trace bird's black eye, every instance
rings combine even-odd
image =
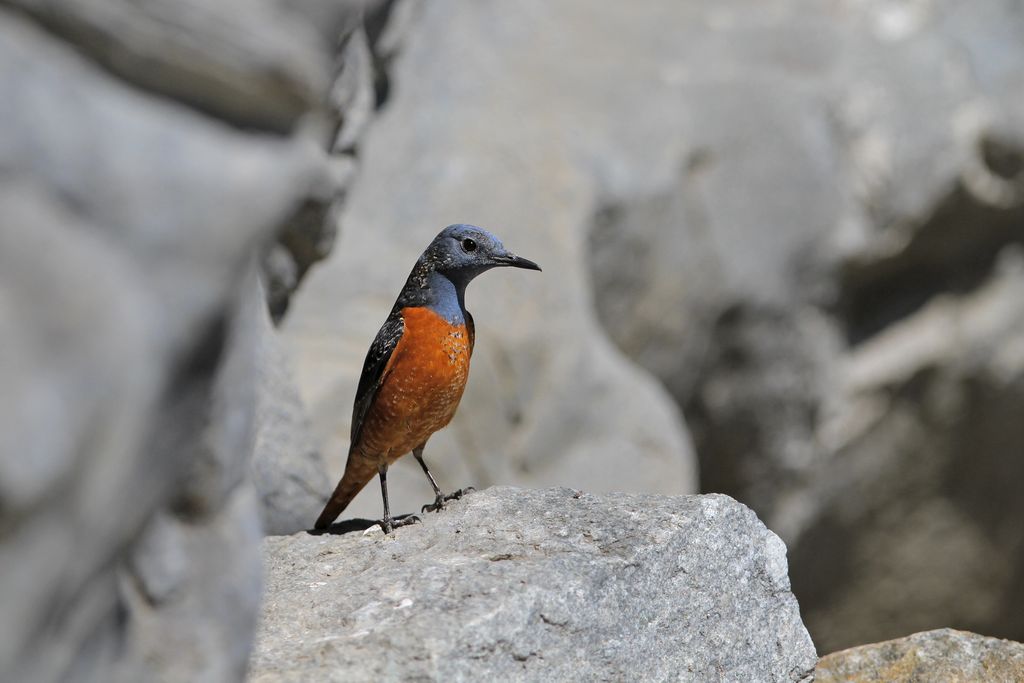
[[[464,238],[461,243],[463,250],[467,252],[474,252],[477,248],[477,243],[473,239],[469,238]]]

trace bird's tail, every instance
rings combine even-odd
[[[346,464],[346,468],[343,476],[315,523],[315,529],[327,529],[354,498],[377,473],[376,463],[371,458],[361,457],[355,453],[350,453]]]

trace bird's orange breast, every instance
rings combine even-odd
[[[467,328],[464,324],[454,325],[427,308],[413,307],[403,309],[404,331],[385,368],[379,390],[365,418],[358,448],[367,456],[382,458],[390,462],[423,443],[436,431],[447,425],[454,415],[462,396],[468,376],[472,348]]]

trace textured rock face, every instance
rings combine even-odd
[[[257,338],[259,345],[256,373],[258,380],[255,445],[250,470],[253,483],[261,499],[260,511],[265,534],[288,534],[309,528],[323,506],[325,497],[334,485],[327,475],[319,450],[314,442],[306,412],[293,381],[290,361],[285,355],[267,312],[262,310]]]
[[[543,274],[504,270],[487,273],[471,284],[466,298],[478,329],[468,388],[453,423],[429,442],[425,456],[446,489],[502,483],[569,485],[588,489],[686,493],[694,490],[696,477],[688,438],[676,408],[653,379],[624,359],[607,341],[592,313],[585,267],[586,232],[602,183],[655,175],[667,169],[648,167],[647,153],[660,159],[660,140],[645,137],[627,93],[613,91],[608,83],[630,83],[639,59],[647,66],[650,57],[629,57],[628,44],[615,38],[619,25],[635,23],[633,9],[610,3],[597,23],[579,19],[591,12],[586,3],[531,3],[514,9],[463,2],[420,3],[393,64],[391,97],[362,150],[363,167],[345,205],[345,246],[310,274],[281,328],[296,362],[296,375],[331,472],[340,477],[346,456],[352,401],[365,352],[422,249],[447,223],[470,222],[492,229],[512,250],[542,264]],[[401,509],[416,509],[428,489],[414,460],[405,458],[389,474],[393,502]],[[356,498],[350,515],[379,516],[379,490],[374,484]],[[597,62],[592,59],[597,46],[610,51]]]
[[[724,496],[673,497],[627,494],[591,495],[566,489],[530,490],[502,487],[471,494],[442,512],[384,538],[378,527],[336,535],[274,537],[264,540],[267,593],[252,663],[251,680],[659,680],[800,681],[809,676],[817,659],[788,583],[784,545],[747,508]]]
[[[265,253],[263,262],[269,308],[274,322],[279,322],[287,310],[291,296],[311,266],[328,255],[334,244],[338,227],[338,209],[355,177],[357,166],[357,144],[362,138],[375,107],[373,56],[365,31],[358,21],[360,13],[352,12],[345,26],[339,32],[340,42],[336,49],[332,81],[323,115],[311,125],[327,155],[325,176],[310,188],[303,202],[279,232],[277,244]],[[386,24],[388,9],[392,3],[380,3],[378,22]],[[338,11],[344,4],[329,3]]]
[[[150,0],[55,0],[47,3],[34,0],[9,0],[7,4],[23,9],[48,28],[78,45],[91,57],[111,71],[147,89],[165,94],[237,124],[286,132],[324,96],[330,79],[329,29],[321,35],[309,16],[281,9],[281,4],[266,0],[221,2],[214,5],[189,0],[172,6]]]
[[[972,633],[947,629],[916,634],[895,640],[858,647],[834,653],[822,658],[815,669],[815,680],[819,683],[913,683],[919,681],[973,681],[1010,682],[1024,679],[1024,644],[982,636]]]
[[[1024,17],[1015,4],[997,2],[894,5],[883,3],[730,2],[688,6],[659,17],[677,36],[658,66],[666,84],[646,83],[645,103],[667,102],[673,116],[645,122],[671,156],[672,176],[608,196],[590,231],[591,273],[600,320],[622,350],[660,377],[684,411],[700,455],[702,490],[728,492],[752,506],[790,544],[794,586],[818,645],[830,649],[950,624],[1021,639],[1024,633],[1018,602],[1024,546],[1016,520],[1020,496],[1006,482],[1019,480],[1022,436],[1013,415],[1023,410],[1018,246],[1024,242],[1024,47]]]
[[[240,6],[91,0],[87,2],[10,2],[19,9],[0,9],[0,328],[5,350],[0,356],[0,613],[0,680],[226,681],[243,677],[260,593],[258,499],[245,474],[253,446],[259,353],[268,333],[255,269],[258,253],[307,198],[334,178],[320,139],[294,129],[326,99],[335,37],[352,5],[325,14],[312,4],[259,2]]]
[[[1017,486],[1024,476],[1020,456],[1024,430],[1016,416],[1024,405],[1024,254],[1007,252],[988,283],[963,296],[943,296],[858,346],[844,361],[842,376],[849,403],[826,426],[837,459],[814,472],[805,500],[817,513],[794,548],[794,586],[805,591],[809,604],[804,617],[823,634],[836,634],[825,642],[864,642],[877,632],[894,635],[911,627],[950,623],[1001,634],[1024,633],[1024,621],[1015,606],[1023,588],[1019,568],[1024,552],[1024,534],[1016,520],[1024,513]],[[822,576],[846,576],[843,581],[821,581]]]

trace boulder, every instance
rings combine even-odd
[[[110,659],[99,663],[120,674],[125,683],[142,679],[173,683],[238,681],[244,678],[262,592],[259,549],[260,530],[258,501],[251,483],[245,481],[222,496],[218,509],[198,519],[160,510],[150,521],[120,571],[120,607],[128,617],[128,626],[101,635],[122,637],[123,649],[109,653]],[[80,653],[83,660],[98,654],[93,650]],[[78,672],[85,669],[80,659],[76,664]],[[104,680],[101,668],[96,680]]]
[[[306,411],[293,380],[290,359],[286,356],[277,332],[272,326],[265,306],[260,312],[258,328],[255,334],[259,359],[254,373],[258,383],[255,421],[256,427],[255,442],[249,469],[253,484],[260,497],[260,514],[265,534],[288,534],[311,527],[334,484],[329,478],[318,447],[314,440]]]
[[[1017,522],[1024,510],[1017,484],[1024,476],[1020,445],[1024,442],[1024,426],[1016,417],[1024,407],[1024,251],[1009,248],[1000,256],[990,279],[964,295],[941,295],[851,350],[842,363],[838,384],[846,397],[842,410],[822,416],[821,443],[836,456],[810,472],[798,516],[800,533],[791,544],[792,576],[809,628],[821,638],[818,646],[847,645],[945,624],[1010,636],[1024,633],[1024,617],[1015,606],[1024,586],[1019,570],[1024,551],[1024,531]]]
[[[1018,681],[1024,679],[1024,644],[981,636],[973,633],[948,629],[941,629],[915,634],[894,640],[861,646],[833,653],[821,658],[815,670],[815,682],[820,683],[915,683],[919,681]]]
[[[310,128],[316,132],[327,170],[323,177],[310,188],[302,203],[278,233],[278,243],[265,254],[263,263],[268,303],[273,320],[278,323],[288,310],[290,298],[310,268],[331,253],[338,231],[338,212],[356,175],[358,146],[375,111],[374,78],[371,49],[364,30],[357,24],[341,41],[335,61],[335,71],[323,114]],[[387,12],[379,21],[387,21]]]
[[[222,681],[243,678],[260,596],[258,499],[246,474],[254,440],[261,319],[266,305],[256,284],[257,257],[300,204],[332,174],[308,132],[292,132],[326,92],[331,54],[311,16],[264,1],[248,8],[99,0],[77,3],[25,1],[0,7],[0,215],[0,333],[4,340],[0,388],[0,623],[0,679],[34,681]]]
[[[670,497],[634,494],[592,494],[566,489],[533,490],[499,487],[474,493],[385,537],[378,527],[350,522],[334,526],[333,533],[266,538],[264,545],[267,590],[250,672],[251,682],[287,680],[665,680],[808,681],[817,657],[788,584],[785,546],[747,508],[724,496]]]
[[[589,265],[599,319],[619,348],[662,380],[684,412],[700,458],[701,490],[728,493],[750,505],[790,545],[794,586],[816,642],[827,650],[953,624],[1006,637],[1024,639],[1024,623],[1010,607],[1022,592],[1020,534],[1013,521],[1019,498],[1004,482],[1019,477],[1020,431],[1010,416],[1024,410],[1019,384],[1020,310],[1010,264],[1024,239],[1023,17],[1017,8],[997,0],[966,5],[950,1],[912,4],[763,2],[698,3],[659,16],[676,38],[659,42],[650,28],[636,34],[661,47],[663,81],[632,79],[647,106],[673,115],[645,114],[646,134],[659,139],[672,162],[650,153],[647,159],[673,169],[668,177],[605,193],[589,234]],[[638,4],[635,14],[655,14],[651,5]]]
[[[330,21],[323,23],[323,35],[316,24],[293,7],[269,0],[219,2],[214,4],[192,1],[169,5],[149,0],[8,0],[8,4],[16,6],[111,70],[144,88],[164,94],[238,124],[285,132],[295,125],[296,120],[319,102],[330,84]]]

